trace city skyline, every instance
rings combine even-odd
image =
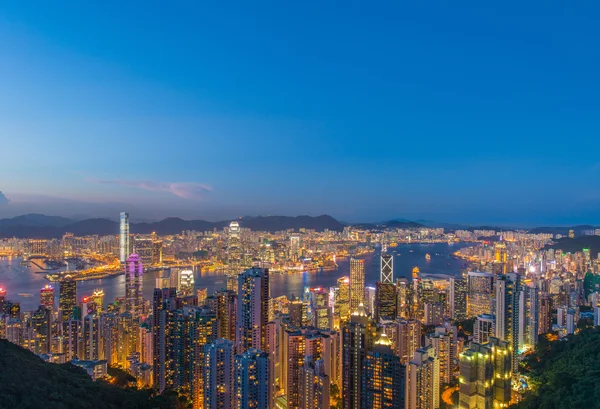
[[[594,20],[599,5],[565,5],[560,3],[483,5],[352,4],[342,7],[312,3],[297,5],[265,4],[253,6],[185,5],[173,9],[106,2],[101,6],[71,2],[69,7],[54,8],[48,5],[3,4],[0,8],[0,45],[4,51],[0,71],[0,129],[5,153],[0,169],[0,218],[38,212],[64,216],[104,217],[126,210],[140,218],[232,219],[244,215],[330,215],[350,223],[400,218],[454,223],[547,225],[600,224],[596,209],[600,203],[597,101],[600,32]]]

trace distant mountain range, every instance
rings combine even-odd
[[[70,232],[78,236],[97,234],[102,235],[118,234],[118,221],[102,218],[92,218],[79,221],[62,217],[39,214],[27,214],[11,218],[0,219],[0,238],[14,237],[21,238],[60,238],[65,232]],[[450,230],[460,228],[494,230],[499,231],[512,229],[488,226],[470,227],[420,220],[416,222],[402,219],[397,219],[374,223],[362,223],[352,224],[339,221],[328,215],[315,216],[306,216],[246,216],[238,219],[242,227],[246,227],[258,231],[267,231],[272,232],[292,229],[297,230],[301,228],[312,229],[319,231],[327,229],[335,231],[341,231],[347,226],[368,229],[441,227]],[[148,234],[155,232],[161,235],[176,234],[185,230],[202,231],[219,230],[229,225],[231,220],[213,222],[202,220],[184,220],[180,218],[171,217],[157,222],[148,222],[130,223],[130,229],[131,233]],[[582,236],[586,230],[591,230],[595,227],[588,225],[581,225],[570,227],[543,227],[528,229],[531,233],[559,233],[567,236],[569,230],[574,230],[576,236]]]
[[[0,219],[0,237],[35,238],[60,238],[65,232],[70,232],[78,236],[97,234],[102,235],[118,234],[119,226],[118,222],[102,218],[96,218],[77,221],[60,217],[37,214],[30,214],[7,219]],[[304,216],[291,217],[283,216],[271,216],[249,217],[239,219],[240,225],[254,230],[271,232],[292,229],[297,230],[301,228],[312,229],[319,231],[327,229],[341,232],[346,225],[327,215],[317,216],[318,217]],[[130,223],[130,233],[147,234],[154,232],[160,235],[177,234],[184,230],[205,231],[222,228],[229,225],[231,220],[212,222],[201,220],[185,220],[178,218],[168,218],[158,222],[146,223]]]

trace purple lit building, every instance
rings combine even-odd
[[[125,296],[126,300],[126,311],[131,314],[135,318],[139,318],[143,312],[143,266],[140,257],[136,254],[131,254],[127,259],[125,265],[126,288],[126,292]]]

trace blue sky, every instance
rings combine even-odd
[[[200,5],[195,2],[65,2],[29,2],[0,4],[0,190],[9,201],[0,200],[0,217],[33,211],[68,216],[110,216],[123,209],[142,219],[175,216],[215,220],[250,214],[329,214],[346,221],[384,220],[392,218],[421,219],[464,223],[543,224],[600,223],[600,48],[599,5],[595,2],[485,2],[257,2]]]

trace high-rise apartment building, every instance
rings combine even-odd
[[[539,325],[538,330],[538,334],[544,334],[550,332],[552,329],[552,319],[553,321],[552,312],[552,300],[551,296],[547,293],[541,293],[539,299],[539,309],[538,313],[539,319],[538,321]]]
[[[406,409],[435,409],[439,408],[440,385],[439,368],[439,362],[432,347],[420,348],[416,350],[412,360],[409,362],[407,370],[406,393]]]
[[[538,290],[536,286],[524,285],[520,293],[519,310],[519,339],[518,344],[520,350],[526,347],[533,348],[536,344],[538,340],[539,326],[539,307]]]
[[[491,338],[495,336],[495,316],[490,314],[484,314],[477,316],[477,317],[474,323],[474,336],[473,341],[479,344],[487,344]]]
[[[378,409],[405,409],[406,403],[406,367],[401,363],[399,358],[392,351],[392,341],[383,333],[375,343],[372,350],[367,352],[363,361],[361,398],[363,408]]]
[[[520,327],[519,320],[519,309],[521,288],[519,275],[515,273],[510,273],[498,277],[496,283],[496,320],[495,325],[496,337],[501,340],[508,342],[513,354],[513,370],[517,370],[517,353],[519,345],[519,331]]]
[[[342,393],[343,407],[346,409],[361,409],[362,374],[363,362],[367,352],[370,341],[369,321],[364,307],[361,303],[358,308],[352,314],[349,321],[344,325],[342,336],[342,363]]]
[[[235,402],[235,385],[234,352],[235,346],[233,342],[223,339],[217,339],[212,343],[205,346],[204,404],[204,409],[230,409],[234,408]]]
[[[121,212],[120,215],[119,246],[119,259],[121,263],[125,263],[128,256],[129,256],[131,248],[130,244],[129,221],[129,213]]]
[[[259,349],[264,351],[268,350],[267,341],[267,334],[269,290],[269,269],[254,267],[240,274],[238,278],[237,332],[236,337],[237,353],[243,353],[249,348]]]
[[[256,349],[250,348],[245,353],[235,356],[235,409],[257,408],[271,408],[271,393],[269,371],[269,354]]]
[[[136,237],[134,240],[133,252],[135,252],[139,257],[143,265],[147,267],[151,266],[153,263],[153,240],[149,237]]]
[[[350,312],[352,313],[357,310],[360,304],[365,304],[365,271],[364,260],[352,258],[350,261],[350,273],[349,288],[350,286],[349,304]]]
[[[234,342],[236,341],[236,328],[237,306],[237,296],[235,292],[228,290],[221,290],[214,293],[215,303],[214,311],[216,312],[217,324],[217,330],[218,338],[228,339]]]
[[[404,320],[396,323],[395,346],[394,344],[395,353],[400,359],[403,365],[407,365],[411,361],[416,350],[421,347],[421,323],[416,320]]]
[[[326,374],[324,360],[314,360],[312,355],[308,355],[305,359],[300,371],[299,400],[299,409],[318,409],[330,407],[330,377]]]
[[[473,342],[468,349],[460,353],[459,409],[491,409],[508,407],[511,399],[512,359],[512,352],[508,343],[492,336],[489,343],[483,345]]]

